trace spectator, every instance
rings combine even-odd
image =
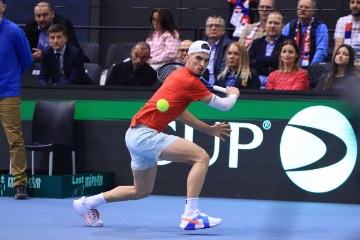
[[[288,36],[295,40],[300,49],[301,56],[300,57],[300,63],[301,67],[305,68],[316,63],[323,62],[326,60],[328,47],[328,29],[325,23],[321,21],[314,17],[315,13],[316,5],[316,0],[298,0],[297,13],[298,18],[293,20],[286,24],[283,30],[283,35]]]
[[[194,41],[190,40],[186,39],[188,40],[183,40],[180,44],[179,48],[177,53],[176,62],[183,63],[185,64],[186,63],[186,59],[185,58],[188,52],[190,46],[193,42]]]
[[[26,172],[27,164],[23,138],[21,128],[21,109],[20,86],[20,78],[26,71],[30,67],[32,60],[30,47],[23,31],[14,23],[6,19],[3,14],[6,9],[6,0],[0,0],[0,57],[1,61],[0,68],[0,121],[6,134],[7,139],[9,144],[11,164],[11,172],[14,177],[13,185],[16,190],[15,199],[25,199],[29,197],[26,189],[27,181],[27,176]]]
[[[326,73],[321,76],[316,87],[317,90],[333,92],[342,94],[346,94],[350,92],[353,87],[360,81],[359,77],[355,76],[355,68],[354,64],[355,60],[355,53],[352,47],[346,44],[343,44],[338,47],[333,55],[332,62],[332,70],[330,73]]]
[[[121,63],[116,64],[111,71],[109,76],[106,82],[106,85],[136,86],[153,86],[157,80],[157,76],[156,72],[147,62],[150,58],[150,46],[145,42],[139,42],[134,45],[131,51],[131,58]]]
[[[337,48],[344,43],[348,45],[352,46],[355,52],[355,66],[360,69],[360,32],[359,34],[360,28],[360,0],[349,0],[349,6],[351,13],[350,15],[339,18],[336,25],[334,36],[335,43],[334,50],[334,55]]]
[[[150,53],[151,59],[148,60],[148,63],[155,69],[156,69],[165,63],[175,61],[180,42],[179,31],[176,25],[172,14],[169,9],[154,9],[150,16],[150,22],[152,23],[153,29],[145,41],[150,45],[151,52]]]
[[[250,48],[252,44],[254,39],[260,38],[266,35],[266,32],[265,27],[268,16],[272,10],[276,9],[277,8],[275,0],[260,0],[258,7],[259,20],[261,20],[259,22],[247,25],[243,31],[243,32],[240,38],[239,37],[239,42],[248,49]]]
[[[209,77],[206,77],[212,85],[216,82],[216,77],[223,71],[225,67],[226,57],[226,50],[228,45],[233,41],[226,37],[225,36],[225,22],[223,18],[219,16],[209,16],[206,21],[206,28],[205,33],[207,37],[206,40],[211,47],[211,54],[210,61],[207,68],[209,71]]]
[[[274,11],[269,14],[266,24],[266,29],[267,35],[257,39],[255,39],[252,45],[249,50],[250,67],[255,69],[258,72],[261,83],[260,89],[265,89],[268,76],[274,70],[278,69],[279,57],[279,49],[282,43],[286,38],[286,37],[282,35],[282,29],[284,25],[282,13],[278,11]]]
[[[52,24],[48,30],[48,37],[50,46],[46,47],[42,52],[40,68],[40,74],[38,80],[38,84],[52,84],[56,85],[73,84],[91,84],[91,80],[85,72],[83,61],[83,56],[81,52],[78,48],[71,44],[67,42],[67,35],[66,30],[64,26],[59,24]]]
[[[309,85],[308,74],[307,70],[301,69],[299,64],[300,58],[300,51],[298,46],[294,40],[290,39],[285,40],[280,48],[279,69],[270,73],[266,87],[267,90],[309,90]]]
[[[217,85],[224,87],[232,86],[239,88],[260,89],[260,82],[258,77],[258,73],[250,68],[249,64],[249,60],[248,56],[247,49],[238,42],[234,42],[229,44],[226,53],[226,64],[225,69],[221,72],[217,78]]]
[[[47,2],[39,2],[34,8],[35,19],[28,22],[25,27],[25,33],[28,40],[31,48],[33,52],[32,56],[34,61],[39,62],[41,55],[41,51],[45,49],[49,45],[47,33],[48,28],[53,24],[60,24],[65,26],[68,38],[68,42],[80,49],[83,55],[83,62],[90,62],[89,57],[85,56],[79,44],[71,21],[55,13],[53,6]]]

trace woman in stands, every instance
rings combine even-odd
[[[279,69],[269,74],[267,85],[266,83],[266,90],[308,90],[309,86],[308,71],[301,69],[299,64],[300,58],[300,52],[299,48],[294,40],[290,39],[285,40],[280,48]]]
[[[233,42],[227,47],[226,54],[226,62],[225,69],[218,75],[216,84],[223,87],[232,86],[239,88],[260,89],[260,82],[259,77],[257,71],[250,68],[249,63],[249,59],[246,47],[242,46],[239,42]]]
[[[352,87],[360,81],[360,80],[355,74],[355,68],[354,64],[355,58],[355,54],[353,49],[350,45],[342,44],[338,48],[332,58],[332,70],[328,73],[323,74],[319,79],[318,83],[316,87],[317,90],[333,92],[338,93],[346,93],[351,90]]]
[[[180,40],[179,31],[176,25],[172,14],[169,9],[154,9],[150,16],[150,22],[152,23],[153,29],[145,41],[150,45],[151,51],[151,59],[147,62],[155,69],[159,67],[165,63],[175,61],[178,49],[180,44]]]

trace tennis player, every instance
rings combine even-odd
[[[112,202],[141,199],[150,195],[153,189],[157,170],[157,161],[164,160],[186,163],[192,165],[187,180],[187,195],[184,213],[181,218],[180,227],[186,230],[202,229],[217,226],[222,222],[222,218],[214,218],[200,212],[198,208],[198,200],[206,175],[210,158],[204,149],[194,143],[180,137],[166,134],[162,132],[170,122],[176,119],[200,131],[219,138],[224,141],[231,131],[227,123],[218,123],[211,126],[199,120],[186,110],[190,103],[199,100],[210,106],[223,111],[227,111],[231,109],[240,95],[239,89],[232,87],[227,87],[227,96],[222,98],[209,91],[198,78],[207,67],[210,57],[210,45],[204,41],[195,41],[189,49],[185,67],[174,71],[152,97],[139,111],[133,118],[125,136],[126,144],[131,156],[131,167],[133,172],[134,186],[119,186],[109,191],[89,197],[83,197],[73,202],[74,207],[88,225],[97,227],[103,225],[97,207],[103,204]],[[169,103],[169,109],[165,112],[160,112],[155,105],[159,99],[166,99]]]

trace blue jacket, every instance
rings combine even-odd
[[[8,20],[3,16],[2,20],[0,24],[0,60],[1,58],[0,67],[0,98],[20,96],[20,81],[21,77],[26,71],[32,63],[32,58],[30,46],[24,33],[17,25],[12,22]]]
[[[42,52],[40,68],[40,74],[38,79],[38,83],[41,84],[54,83],[62,85],[67,84],[91,84],[91,80],[86,73],[84,67],[83,60],[83,56],[81,50],[67,42],[63,58],[63,63],[64,77],[63,81],[60,81],[60,76],[59,67],[57,63],[56,56],[52,47],[50,46],[46,48]],[[49,82],[51,78],[52,82]]]

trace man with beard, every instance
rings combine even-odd
[[[106,85],[131,86],[145,86],[149,87],[154,86],[157,80],[157,76],[156,71],[146,62],[151,58],[150,53],[151,49],[149,44],[145,42],[139,42],[134,45],[131,51],[131,58],[115,65],[111,71],[106,81]]]
[[[24,30],[29,43],[33,53],[32,52],[33,61],[38,62],[40,61],[41,54],[44,49],[49,46],[47,31],[52,24],[60,24],[66,27],[66,30],[68,38],[68,42],[80,49],[83,55],[83,62],[90,62],[89,58],[83,54],[83,52],[79,44],[71,21],[55,13],[53,6],[47,2],[39,2],[34,9],[34,14],[35,18],[27,23]]]
[[[337,22],[335,31],[334,36],[335,43],[334,50],[344,43],[352,46],[355,52],[355,66],[360,69],[360,32],[359,34],[360,26],[360,0],[350,0],[349,5],[351,13],[350,15],[339,18]]]

